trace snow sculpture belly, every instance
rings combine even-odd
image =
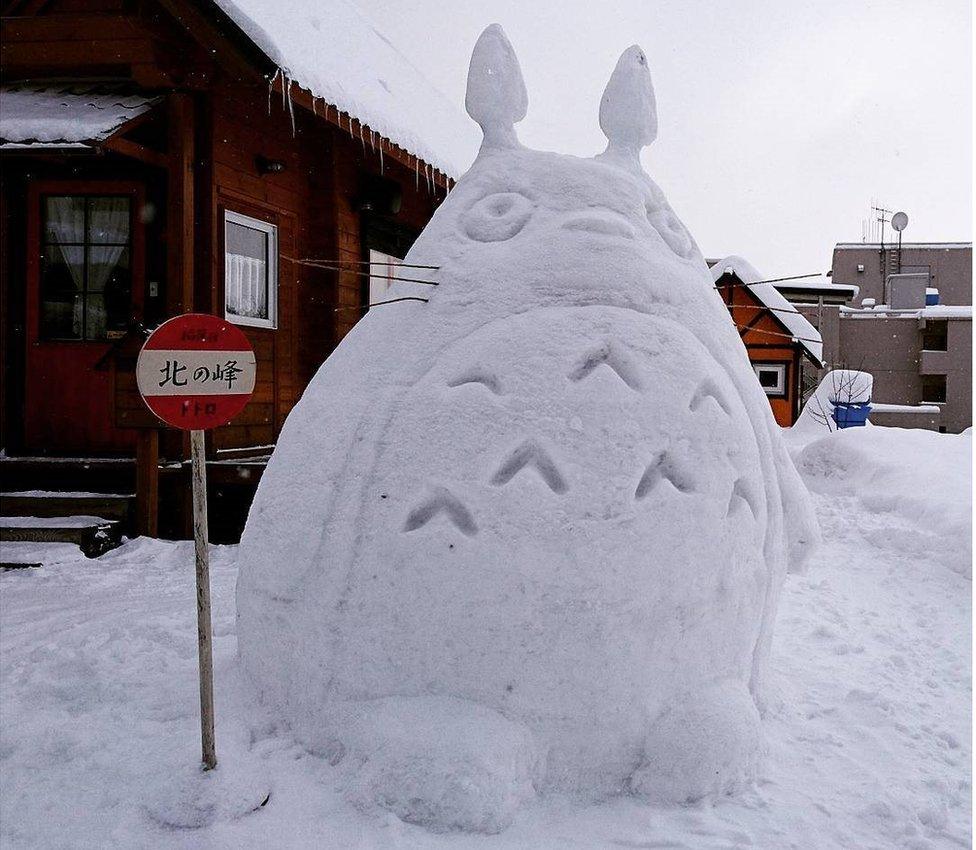
[[[697,249],[656,186],[640,172],[635,155],[654,133],[615,101],[654,103],[643,55],[636,47],[624,54],[605,95],[600,117],[612,144],[597,162],[520,149],[510,124],[524,113],[520,77],[503,35],[493,27],[478,41],[469,82],[469,110],[485,127],[485,149],[418,241],[408,261],[439,267],[430,303],[394,305],[366,317],[322,369],[289,419],[255,500],[241,547],[239,631],[242,663],[265,698],[312,749],[329,755],[360,795],[433,828],[502,829],[531,789],[553,787],[599,796],[626,790],[672,802],[733,790],[752,775],[761,746],[757,705],[778,590],[790,553],[796,559],[816,535],[808,505],[746,357]]]

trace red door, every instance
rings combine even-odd
[[[98,367],[114,342],[124,336],[133,318],[141,318],[144,268],[142,226],[138,223],[144,195],[138,184],[109,181],[33,183],[28,198],[26,379],[25,386],[25,448],[34,454],[83,455],[129,454],[135,442],[132,430],[114,428],[111,380],[107,362]]]

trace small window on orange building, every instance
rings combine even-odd
[[[787,363],[753,363],[753,367],[762,388],[767,395],[773,397],[786,397],[786,379]]]

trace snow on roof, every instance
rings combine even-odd
[[[779,290],[789,290],[819,292],[834,292],[838,294],[849,294],[855,297],[859,292],[859,287],[853,284],[835,283],[828,277],[823,274],[814,278],[778,282],[775,286]]]
[[[294,83],[362,122],[368,127],[451,177],[457,178],[471,164],[479,148],[481,133],[459,108],[445,97],[349,0],[332,0],[320,5],[301,0],[214,0],[217,6],[282,70],[286,84]]]
[[[772,283],[763,283],[764,276],[742,257],[732,255],[717,261],[710,269],[713,280],[717,282],[726,273],[734,274],[763,305],[771,309],[774,317],[810,355],[818,365],[822,363],[823,347],[821,334],[776,288]]]
[[[972,242],[904,242],[901,246],[903,250],[908,249],[931,249],[935,250],[948,249],[961,249],[972,248]],[[880,243],[837,243],[834,250],[844,250],[865,249],[878,250],[882,247]],[[890,242],[883,245],[887,250],[897,246]]]
[[[905,309],[892,309],[887,303],[868,307],[840,307],[840,315],[846,317],[859,318],[912,319],[922,318],[933,319],[972,319],[973,305],[934,305],[921,308]]]
[[[123,125],[151,108],[159,98],[143,93],[135,92],[121,84],[107,83],[48,82],[43,84],[17,83],[0,87],[0,146],[7,148],[42,147],[83,147],[88,143],[102,141]]]

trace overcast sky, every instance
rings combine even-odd
[[[524,145],[580,155],[597,153],[606,144],[598,125],[598,100],[620,52],[634,42],[648,53],[658,101],[659,137],[644,155],[645,165],[708,256],[741,253],[769,277],[828,270],[835,241],[859,241],[872,199],[909,214],[908,241],[972,240],[972,120],[971,11],[969,0],[746,0],[742,2],[649,0],[355,0],[365,13],[443,92],[462,107],[469,54],[480,31],[492,21],[503,25],[520,59],[529,94],[529,114],[517,128]]]

